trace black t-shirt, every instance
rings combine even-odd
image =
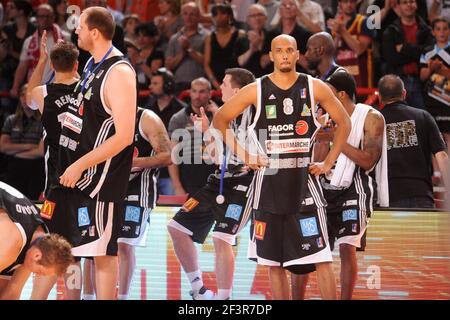
[[[8,39],[12,46],[12,51],[20,54],[22,49],[23,44],[26,38],[32,35],[36,30],[36,26],[31,23],[28,23],[26,32],[23,38],[18,38],[16,34],[17,32],[17,25],[14,23],[12,23],[7,25],[3,28],[3,32],[7,35]]]
[[[246,69],[252,72],[256,78],[260,77],[264,75],[264,69],[261,67],[260,62],[261,56],[263,55],[264,45],[261,51],[257,51],[251,55],[249,59],[246,64],[241,67]],[[237,39],[236,46],[236,56],[238,57],[245,53],[248,49],[249,51],[250,43],[247,37],[242,37]],[[265,40],[267,37],[267,31],[263,30]]]
[[[384,107],[381,111],[385,119],[387,128],[388,168],[389,188],[389,194],[390,200],[398,200],[416,196],[424,196],[433,199],[432,178],[432,154],[446,150],[445,143],[440,133],[436,123],[430,114],[426,111],[408,106],[403,102],[395,102]]]

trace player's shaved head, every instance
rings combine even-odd
[[[332,37],[329,33],[325,32],[320,32],[311,36],[308,40],[308,46],[315,47],[315,48],[322,47],[323,47],[324,52],[323,52],[325,56],[329,57],[333,57],[335,53],[335,47],[334,42]]]
[[[291,45],[296,51],[297,49],[297,42],[295,38],[289,35],[283,34],[277,36],[272,40],[271,45],[271,50],[274,51],[276,47],[284,46],[289,45],[287,46]]]

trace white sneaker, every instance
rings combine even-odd
[[[215,295],[214,296],[214,292],[204,287],[201,288],[197,291],[191,290],[189,293],[191,296],[193,300],[213,300]]]

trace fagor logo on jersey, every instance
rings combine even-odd
[[[41,217],[45,218],[46,219],[51,220],[52,217],[55,209],[56,204],[54,202],[47,200],[46,199],[42,206],[40,213]]]
[[[301,139],[296,139],[274,140],[266,140],[265,142],[266,146],[266,150],[268,154],[275,154],[298,153],[305,153],[309,151],[310,147],[310,139],[305,138]]]

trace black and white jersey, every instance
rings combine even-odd
[[[253,207],[258,210],[276,214],[294,214],[304,211],[305,207],[311,206],[322,207],[326,205],[318,179],[308,173],[308,168],[312,158],[312,144],[313,138],[320,125],[315,117],[316,111],[316,104],[314,100],[312,77],[300,73],[295,83],[287,91],[276,86],[267,75],[257,80],[257,109],[254,121],[249,130],[249,135],[258,146],[258,152],[269,156],[269,167],[255,172],[255,176],[252,186],[254,200]]]
[[[64,120],[65,113],[70,103],[74,103],[73,98],[74,100],[73,94],[76,84],[76,82],[70,85],[55,83],[50,84],[43,87],[44,105],[41,119],[44,129],[45,164],[46,179],[44,195],[47,196],[51,185],[58,185],[59,179],[57,172],[59,142],[61,131],[61,127]]]
[[[82,93],[82,84],[88,70],[85,70],[75,90],[76,104],[69,106],[64,119],[60,140],[60,175],[70,165],[90,151],[98,147],[115,133],[114,119],[110,109],[105,104],[103,92],[106,78],[113,67],[119,64],[130,64],[121,56],[114,56],[107,59],[97,68],[98,64],[93,64],[92,69],[93,71],[87,79]],[[131,145],[126,147],[115,156],[85,170],[76,185],[79,189],[92,198],[98,196],[98,200],[109,202],[123,201],[126,195],[132,160],[133,146]],[[123,93],[117,92],[118,96]]]
[[[157,179],[159,172],[159,168],[139,168],[136,172],[133,168],[130,174],[126,200],[128,203],[132,203],[139,207],[148,208],[155,208],[157,197]],[[136,116],[136,122],[134,140],[134,152],[133,157],[149,157],[155,155],[155,152],[151,146],[149,137],[147,137],[142,128],[142,118],[145,113],[153,113],[153,111],[140,108],[139,107]]]
[[[4,210],[12,221],[16,224],[20,231],[24,240],[21,252],[15,263],[3,271],[2,274],[12,269],[17,265],[23,263],[26,252],[29,247],[34,233],[39,226],[43,228],[45,232],[49,232],[40,216],[40,210],[27,198],[20,192],[14,188],[0,181],[0,209]]]
[[[255,106],[249,106],[244,111],[244,112],[231,122],[230,126],[234,133],[239,144],[252,152],[256,152],[256,148],[253,141],[249,140],[248,133],[248,127],[252,124],[255,112]],[[253,171],[243,171],[241,170],[244,164],[228,147],[225,154],[226,156],[226,170],[224,174],[224,178],[253,175]],[[216,139],[213,146],[214,149],[213,153],[216,154],[225,147],[221,139]],[[214,162],[220,166],[213,175],[216,179],[220,179],[222,164],[219,160],[213,157]],[[208,147],[209,153],[211,157],[211,149]],[[211,137],[206,136],[208,140]]]

